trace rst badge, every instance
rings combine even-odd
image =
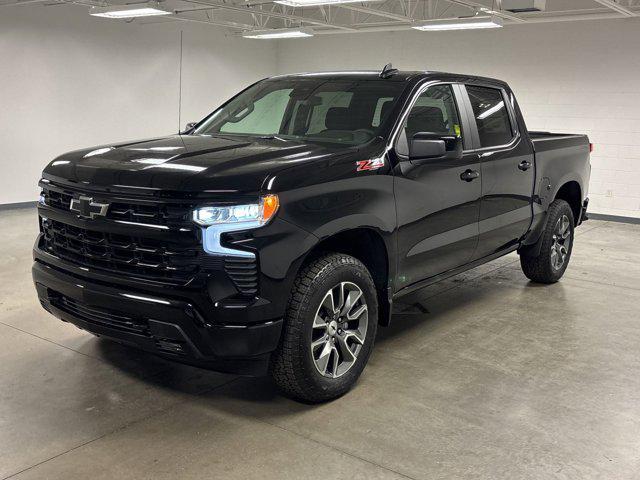
[[[102,203],[94,202],[92,197],[79,196],[81,197],[72,199],[70,205],[70,210],[77,213],[81,217],[89,218],[93,219],[98,216],[105,216],[107,212],[109,205],[108,203]]]
[[[357,171],[365,171],[376,170],[384,166],[384,157],[380,157],[374,159],[358,161],[356,163],[357,167]]]

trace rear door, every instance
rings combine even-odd
[[[481,159],[482,198],[480,204],[480,215],[478,245],[472,259],[479,259],[517,245],[522,236],[528,231],[532,217],[532,199],[535,174],[533,151],[531,145],[521,133],[515,112],[515,101],[504,88],[498,86],[467,84],[464,89],[467,95],[465,101],[468,110],[472,112],[472,131],[475,149]]]
[[[453,84],[439,84],[429,86],[418,92],[404,118],[392,151],[399,158],[394,173],[394,190],[396,201],[398,228],[397,234],[398,272],[396,291],[467,263],[475,250],[478,237],[478,222],[480,206],[481,182],[479,175],[480,165],[478,154],[472,150],[473,143],[469,131],[468,120],[464,105],[458,102],[460,86]],[[442,158],[413,162],[408,159],[408,139],[418,132],[428,132],[450,138],[458,137],[457,147],[462,140],[463,148],[455,152],[450,152]]]

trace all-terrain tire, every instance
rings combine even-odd
[[[315,403],[327,401],[343,395],[355,384],[366,365],[374,344],[378,321],[378,309],[376,287],[368,270],[360,261],[349,255],[338,253],[330,253],[314,260],[302,268],[294,282],[285,317],[280,343],[272,358],[270,372],[276,384],[285,395],[304,402]],[[356,358],[344,367],[346,371],[332,379],[332,371],[321,373],[314,357],[314,351],[311,345],[314,337],[320,335],[321,339],[328,338],[330,342],[338,343],[339,337],[329,338],[317,317],[324,305],[328,294],[335,288],[345,288],[344,284],[361,293],[356,307],[362,308],[363,302],[366,307],[367,318],[359,317],[367,326],[361,330],[366,330],[362,343],[350,344],[357,352]],[[347,317],[343,316],[340,325],[344,325],[343,335],[347,335]],[[337,347],[335,355],[339,355]]]
[[[563,275],[568,265],[572,251],[574,236],[574,218],[572,209],[566,201],[558,199],[551,203],[548,211],[545,229],[538,241],[540,244],[539,255],[533,256],[525,254],[520,254],[520,261],[523,272],[530,280],[538,283],[549,284],[557,282]],[[564,219],[568,219],[568,238],[562,239],[559,230]],[[558,255],[562,255],[561,251],[564,252],[565,257],[560,266],[558,260]],[[561,239],[564,243],[559,245]]]

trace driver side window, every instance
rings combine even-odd
[[[462,138],[462,130],[453,92],[451,85],[437,85],[429,88],[419,96],[409,112],[397,143],[396,150],[400,155],[408,156],[409,152],[408,142],[417,133],[433,133],[445,137],[451,137]]]

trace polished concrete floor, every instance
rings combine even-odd
[[[37,228],[34,210],[0,211],[1,251],[0,274],[0,479],[379,479],[551,479],[640,479],[640,226],[592,221],[579,228],[571,266],[561,282],[550,287],[529,283],[519,269],[516,256],[511,255],[425,290],[416,298],[428,312],[397,315],[392,327],[382,330],[369,365],[356,388],[338,401],[320,406],[301,405],[279,396],[268,380],[238,378],[173,364],[92,336],[54,318],[39,308],[30,279],[30,250]]]

